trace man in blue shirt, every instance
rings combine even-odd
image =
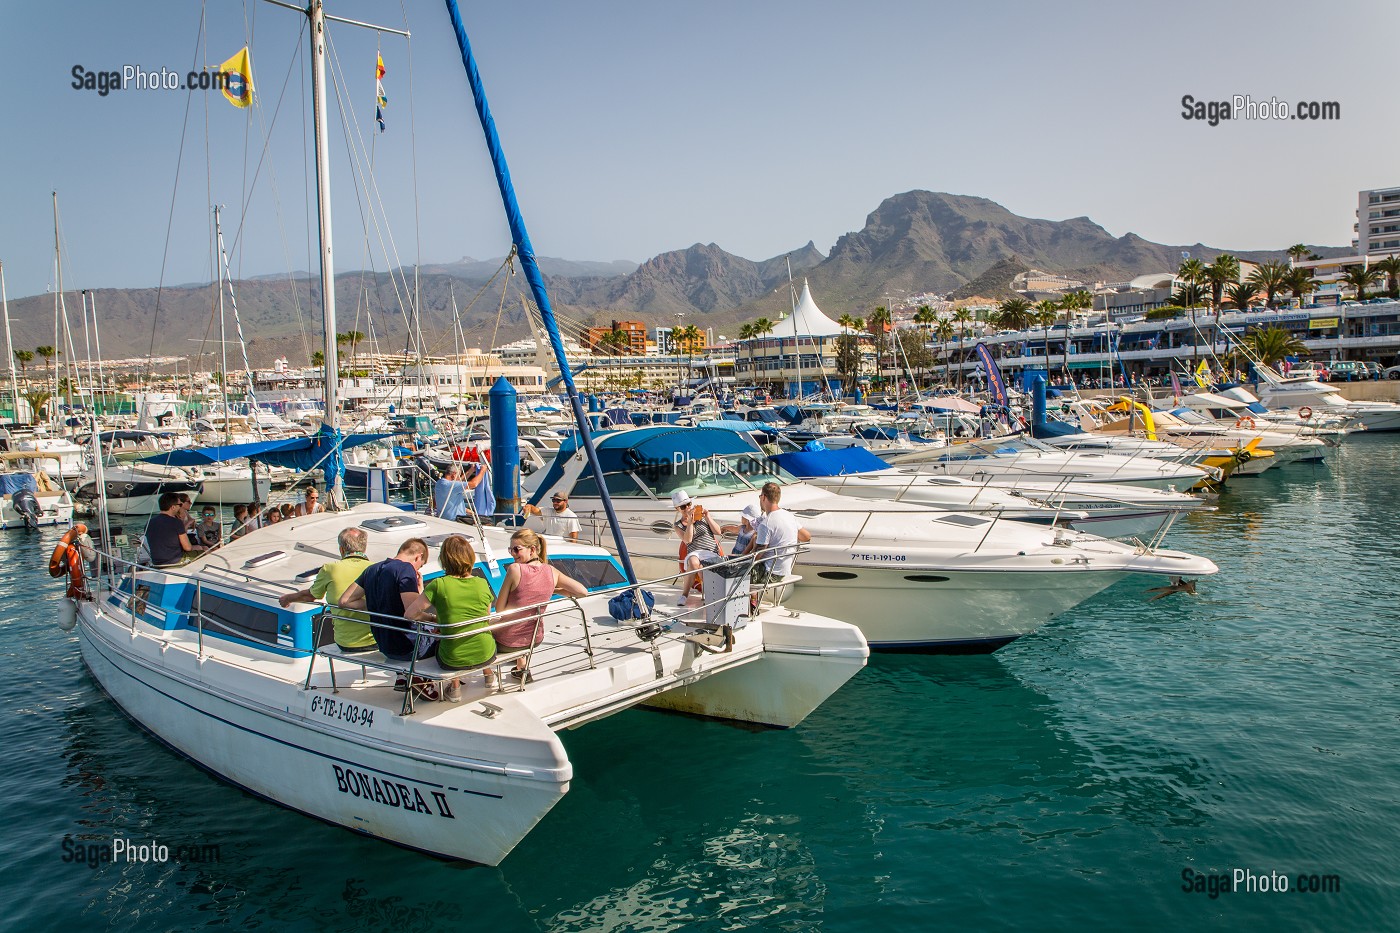
[[[403,618],[406,606],[415,600],[423,586],[420,570],[426,564],[429,554],[427,543],[422,538],[412,538],[402,544],[395,556],[367,567],[342,595],[337,604],[343,609],[368,610],[374,639],[382,653],[391,660],[406,661],[414,657],[416,640],[416,656],[423,659],[435,651],[435,639],[423,634],[413,636],[402,630],[413,626]],[[375,620],[383,621],[384,625],[374,625]]]

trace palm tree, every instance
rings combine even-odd
[[[1255,359],[1265,366],[1275,367],[1288,356],[1296,356],[1307,352],[1305,345],[1287,329],[1275,325],[1268,328],[1252,330],[1243,338]]]
[[[1347,268],[1341,273],[1340,281],[1354,290],[1357,301],[1367,301],[1366,288],[1374,284],[1381,276],[1381,272],[1376,268],[1369,268],[1365,266],[1352,266]]]
[[[1204,285],[1194,282],[1188,282],[1178,286],[1172,297],[1172,302],[1179,307],[1193,309],[1207,301],[1207,296]]]
[[[1074,290],[1063,296],[1059,303],[1059,307],[1063,313],[1066,330],[1064,345],[1064,364],[1066,373],[1069,373],[1069,359],[1072,342],[1072,326],[1076,311],[1092,309],[1092,294],[1083,290]]]
[[[1260,265],[1250,274],[1249,281],[1256,291],[1261,290],[1265,293],[1266,306],[1272,308],[1276,306],[1276,294],[1287,288],[1287,282],[1291,270],[1285,263],[1274,261],[1270,261]]]
[[[938,319],[937,315],[929,305],[921,305],[917,309],[913,317],[914,323],[921,327],[926,342],[928,339],[930,328],[935,324]]]
[[[350,351],[352,358],[355,354],[357,345],[365,339],[366,335],[358,331],[349,331],[344,335],[349,346]]]
[[[318,368],[324,366],[325,358],[323,351],[317,350],[312,353],[311,358],[311,365]]]
[[[1018,296],[1006,299],[1001,302],[996,317],[996,325],[1003,330],[1020,331],[1030,326],[1032,315],[1032,304],[1024,298]]]
[[[1176,277],[1180,281],[1191,284],[1203,284],[1206,277],[1206,265],[1199,259],[1191,258],[1183,261],[1179,266]]]
[[[1293,263],[1301,262],[1309,253],[1308,247],[1302,243],[1298,243],[1288,248],[1286,252]]]
[[[843,313],[837,322],[842,328],[844,332],[850,330],[854,323],[854,318],[848,313]]]
[[[1238,282],[1230,285],[1227,290],[1227,297],[1230,304],[1239,311],[1246,311],[1257,296],[1256,286],[1251,282]]]
[[[946,318],[942,318],[933,326],[933,336],[940,345],[940,349],[944,356],[945,368],[945,384],[950,381],[950,362],[947,350],[947,344],[953,339],[955,332],[952,322]]]
[[[14,354],[19,364],[23,373],[27,374],[27,364],[32,361],[35,355],[33,351],[25,350],[14,350]]]
[[[52,398],[52,393],[46,390],[38,389],[23,393],[23,397],[29,406],[31,417],[36,423],[40,420],[42,410]]]
[[[1400,299],[1400,256],[1393,254],[1375,263],[1372,268],[1387,278],[1387,295],[1393,300]]]
[[[1238,260],[1229,253],[1221,253],[1215,261],[1205,268],[1205,280],[1209,283],[1211,290],[1211,300],[1212,308],[1218,313],[1222,300],[1224,290],[1227,284],[1238,281],[1240,272],[1240,266]]]
[[[967,327],[975,318],[974,313],[967,306],[956,310],[952,317],[953,322],[957,325],[958,331],[957,335],[959,350],[960,366],[958,380],[958,387],[960,391],[964,384],[964,371],[961,364],[964,353],[964,346]]]
[[[884,306],[877,306],[866,320],[867,325],[874,333],[876,340],[876,367],[878,376],[883,382],[884,368],[884,362],[883,358],[887,341],[886,329],[892,322],[892,317],[888,309]]]
[[[1292,292],[1294,299],[1298,300],[1299,308],[1303,305],[1308,294],[1316,289],[1316,283],[1312,269],[1296,267],[1290,270],[1286,287]]]

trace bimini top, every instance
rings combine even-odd
[[[594,438],[600,465],[604,473],[630,471],[646,467],[721,456],[745,454],[759,455],[759,449],[741,433],[726,429],[667,425],[654,425],[596,434]],[[563,477],[564,467],[579,451],[579,438],[575,435],[564,440],[531,496],[531,503],[536,504],[550,493]]]

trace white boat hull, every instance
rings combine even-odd
[[[420,757],[392,753],[391,748],[315,721],[308,705],[318,691],[301,691],[289,681],[257,704],[210,687],[213,671],[187,651],[141,651],[137,643],[154,639],[132,638],[111,620],[93,619],[91,604],[79,610],[79,638],[84,661],[105,690],[127,715],[170,747],[222,779],[256,795],[345,828],[443,857],[495,865],[508,853],[568,790],[572,769],[555,734],[543,727],[533,740],[541,757],[558,759],[555,768],[514,767],[426,752]],[[383,723],[390,742],[399,723]]]
[[[40,492],[34,494],[41,508],[36,523],[39,527],[70,525],[72,521],[73,505],[70,495],[64,492]],[[26,527],[24,517],[14,508],[11,495],[0,496],[0,530]]]

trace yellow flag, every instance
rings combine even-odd
[[[1205,360],[1201,360],[1195,372],[1195,379],[1199,386],[1203,388],[1208,388],[1209,384],[1208,380],[1211,374],[1210,368]]]
[[[235,106],[245,108],[252,103],[253,87],[248,47],[244,48],[219,66],[219,71],[224,74],[227,82],[223,89],[224,96]]]

